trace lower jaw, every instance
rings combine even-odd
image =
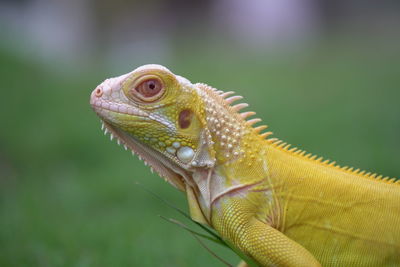
[[[111,139],[116,138],[118,143],[124,145],[125,148],[131,150],[132,154],[137,154],[139,158],[143,161],[145,165],[149,165],[150,168],[153,172],[153,168],[158,174],[175,187],[182,191],[185,191],[185,181],[182,175],[185,175],[185,171],[178,166],[173,163],[168,159],[163,158],[163,156],[160,152],[156,151],[151,152],[142,143],[126,133],[120,129],[107,122],[103,122],[105,127],[106,131],[110,132]]]

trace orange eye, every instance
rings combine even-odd
[[[131,90],[132,94],[142,100],[148,102],[154,101],[160,98],[162,95],[164,91],[164,87],[160,80],[153,78],[144,81]]]

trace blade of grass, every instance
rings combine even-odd
[[[234,246],[225,240],[224,240],[217,234],[213,231],[207,227],[191,219],[191,217],[186,213],[166,200],[162,198],[158,195],[149,189],[145,187],[139,183],[135,183],[138,185],[148,193],[168,206],[172,208],[197,225],[205,231],[214,237],[215,239],[196,232],[185,226],[184,229],[188,231],[198,239],[196,235],[197,234],[200,236],[215,242],[221,245],[230,249],[240,257],[244,261],[251,267],[259,267],[259,265],[252,260]],[[165,217],[159,216],[172,223],[174,223],[182,227],[184,224],[180,223],[177,221],[172,219],[172,221],[165,218]],[[215,241],[218,240],[218,242]]]
[[[182,223],[174,219],[170,218],[169,219],[161,215],[159,215],[159,217],[171,223],[175,224],[196,235],[214,242],[218,244],[226,246],[226,244],[222,244],[220,240],[218,239],[213,238],[213,237],[202,234],[191,229],[189,227]]]
[[[221,258],[211,251],[210,250],[207,246],[198,239],[198,236],[209,240],[221,245],[220,241],[211,237],[197,232],[189,228],[189,227],[182,223],[177,220],[170,218],[169,219],[163,216],[159,215],[161,218],[171,223],[175,224],[191,233],[201,244],[204,247],[214,256],[221,260]],[[258,264],[257,264],[251,259],[245,255],[239,250],[237,249],[231,244],[225,241],[223,241],[228,248],[229,248],[251,267],[258,267]]]
[[[210,229],[202,224],[199,223],[191,219],[191,217],[186,213],[166,200],[162,198],[158,195],[152,191],[141,184],[139,183],[135,183],[147,192],[157,199],[161,201],[168,206],[172,208],[197,225],[210,234],[220,241],[221,245],[228,247],[229,247],[219,235],[218,235]]]
[[[159,215],[161,218],[171,223],[175,224],[189,232],[200,244],[202,247],[206,249],[209,253],[227,266],[232,267],[234,267],[233,266],[213,252],[213,251],[204,244],[198,236],[209,240],[218,243],[216,244],[221,244],[219,241],[219,240],[213,238],[197,232],[191,229],[182,223],[178,221],[171,218],[169,218],[169,219],[160,215]]]
[[[203,247],[204,248],[213,256],[219,260],[227,266],[232,267],[234,266],[230,264],[216,254],[203,243],[197,236],[192,233],[193,236]]]
[[[249,267],[260,267],[256,262],[247,256],[245,254],[230,243],[227,241],[225,241],[225,242],[230,249],[239,256],[242,260],[246,262]]]

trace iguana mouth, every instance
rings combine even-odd
[[[109,101],[100,97],[91,97],[90,99],[90,103],[92,107],[95,111],[97,113],[100,115],[99,113],[103,111],[109,111],[120,114],[132,115],[140,117],[148,117],[148,114],[139,109],[124,103],[118,103],[111,101]]]
[[[166,158],[159,152],[146,146],[132,136],[109,123],[102,120],[102,129],[106,135],[109,132],[111,141],[115,137],[119,145],[123,145],[126,150],[130,150],[133,155],[137,155],[139,159],[143,161],[145,165],[149,166],[152,172],[155,171],[168,182],[181,191],[185,191],[185,180],[182,176],[188,176],[187,172],[180,167],[176,164]]]

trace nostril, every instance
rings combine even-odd
[[[103,92],[101,88],[97,88],[95,91],[95,96],[97,97],[101,97],[103,93]]]

